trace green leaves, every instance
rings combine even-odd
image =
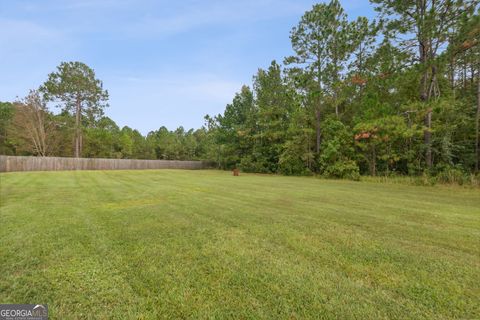
[[[57,67],[57,71],[49,74],[47,81],[39,88],[47,100],[58,102],[63,110],[75,113],[76,104],[80,103],[82,112],[90,121],[103,114],[103,109],[108,106],[108,91],[103,89],[103,82],[96,78],[94,70],[89,67],[85,64],[81,62],[63,62]]]
[[[108,100],[108,93],[91,68],[80,62],[62,62],[41,87],[45,98],[58,104],[63,109],[60,115],[52,116],[62,137],[60,154],[69,156],[73,153],[66,145],[75,140],[75,156],[83,146],[87,156],[154,158],[163,159],[211,159],[222,168],[238,167],[249,171],[294,174],[316,173],[334,177],[354,176],[358,173],[387,174],[393,171],[405,174],[418,174],[427,169],[432,173],[446,165],[475,170],[475,162],[480,162],[480,111],[478,87],[480,35],[478,0],[371,0],[379,14],[374,20],[362,17],[350,20],[338,0],[317,4],[305,13],[290,34],[294,54],[284,59],[285,68],[274,60],[267,69],[259,69],[250,87],[244,85],[220,115],[205,116],[205,127],[197,130],[186,130],[182,127],[172,132],[163,126],[144,137],[138,132],[127,127],[120,129],[113,120],[102,116]],[[0,152],[16,153],[15,145],[7,135],[11,116],[7,105],[0,105]]]
[[[95,120],[103,115],[103,109],[108,106],[108,92],[103,89],[103,85],[101,81],[95,78],[95,74],[93,70],[85,64],[80,62],[62,62],[57,68],[57,72],[50,73],[47,80],[40,88],[40,91],[44,93],[44,99],[58,102],[64,112],[75,114],[75,141],[74,145],[76,158],[82,156],[83,140],[82,128],[92,124]]]

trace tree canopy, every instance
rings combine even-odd
[[[284,58],[283,65],[273,60],[268,68],[258,70],[251,85],[243,85],[221,114],[205,116],[205,125],[197,130],[180,127],[171,131],[159,124],[159,129],[144,135],[131,127],[120,128],[102,113],[108,102],[108,93],[91,68],[80,62],[62,62],[35,94],[21,101],[0,103],[0,152],[6,154],[20,154],[101,157],[180,160],[201,159],[213,161],[222,169],[240,168],[245,171],[294,175],[318,174],[330,177],[358,179],[359,175],[430,175],[445,176],[474,174],[480,167],[480,34],[479,2],[475,0],[370,0],[379,15],[373,19],[362,17],[350,19],[338,0],[316,4],[302,16],[290,33],[293,55]],[[37,140],[24,138],[32,127],[45,133],[39,148]],[[52,100],[61,107],[58,114],[43,106]],[[26,111],[36,114],[36,123],[29,123]]]

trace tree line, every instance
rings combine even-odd
[[[93,121],[83,119],[81,134],[81,144],[77,142],[75,126],[76,117],[68,112],[63,111],[58,114],[51,113],[41,101],[38,92],[31,92],[23,102],[5,103],[0,102],[0,154],[9,155],[22,155],[75,157],[78,143],[80,157],[95,158],[153,159],[176,160],[201,160],[206,159],[204,149],[206,145],[207,133],[204,128],[196,130],[191,129],[187,131],[182,126],[171,132],[164,126],[143,136],[139,131],[126,126],[121,128],[109,117],[101,116]],[[32,103],[32,99],[37,101]]]
[[[321,174],[325,176],[356,179],[362,174],[376,175],[467,174],[480,171],[480,24],[478,0],[370,0],[378,14],[373,20],[363,17],[350,20],[338,0],[319,3],[306,12],[290,33],[293,54],[280,63],[273,61],[267,69],[258,69],[251,86],[243,86],[222,114],[205,116],[205,124],[201,129],[186,131],[181,127],[172,132],[163,127],[144,136],[129,127],[120,128],[102,113],[108,102],[108,93],[89,67],[79,62],[62,63],[40,88],[32,91],[21,101],[0,104],[0,154],[18,154],[155,159],[201,159],[215,161],[220,168],[229,169],[236,167],[245,171],[296,175]],[[49,102],[61,107],[59,114],[54,114],[46,107]]]
[[[126,126],[121,128],[111,119],[104,115],[104,110],[108,105],[108,91],[103,89],[103,82],[96,78],[94,70],[80,62],[62,62],[55,71],[48,75],[48,79],[38,89],[30,91],[26,97],[14,102],[0,102],[0,154],[13,155],[55,156],[72,157],[148,159],[183,160],[194,160],[205,159],[205,151],[208,132],[203,128],[196,130],[185,130],[182,126],[171,132],[164,126],[143,136],[139,131]],[[47,108],[49,103],[61,108],[57,115]]]
[[[379,15],[374,19],[362,17],[350,21],[338,0],[317,4],[303,15],[290,34],[294,55],[285,58],[282,66],[274,60],[267,70],[260,69],[254,77],[252,88],[244,86],[221,115],[206,118],[209,130],[215,139],[216,160],[223,167],[239,166],[245,170],[257,172],[275,172],[294,175],[318,173],[331,177],[345,177],[356,178],[361,174],[390,174],[417,175],[426,172],[433,174],[449,172],[478,172],[480,155],[479,136],[480,94],[480,26],[478,1],[448,0],[370,0]]]

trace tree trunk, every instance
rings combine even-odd
[[[375,145],[372,145],[372,158],[370,171],[372,176],[376,176],[376,152]]]
[[[322,92],[322,70],[321,65],[322,60],[321,45],[319,41],[318,44],[317,60],[318,64],[317,76],[318,86],[318,92],[319,96],[317,98],[317,109],[315,110],[316,126],[316,153],[318,154],[320,153],[321,135],[321,98],[320,96]]]
[[[455,98],[455,64],[454,57],[453,54],[450,60],[449,73],[449,80],[451,89],[453,93],[453,97]]]
[[[425,128],[424,133],[424,143],[426,148],[425,153],[425,162],[428,168],[431,168],[432,164],[432,160],[431,141],[431,120],[432,112],[431,108],[429,108],[425,116],[424,121]]]
[[[338,60],[336,56],[337,54],[335,50],[334,54],[334,58],[333,61],[335,70],[334,79],[334,85],[333,90],[335,109],[335,113],[338,120],[339,117],[339,109],[337,89],[338,83],[338,67]],[[337,48],[335,47],[334,47],[335,49]]]
[[[431,168],[432,164],[431,149],[431,127],[432,109],[428,108],[424,117],[424,127],[425,125],[424,134],[425,156],[425,163],[428,168]],[[422,84],[421,97],[422,102],[427,103],[428,101],[428,97],[426,83],[426,79],[427,75],[425,71],[425,73],[422,80]]]
[[[429,48],[428,50],[427,45],[423,40],[419,44],[419,48],[420,62],[424,68],[421,80],[420,91],[420,99],[423,103],[427,103],[429,99],[429,87],[427,83],[428,81],[428,68],[426,68]],[[424,134],[425,156],[425,163],[428,168],[431,168],[432,163],[431,159],[431,109],[429,108],[426,112],[424,119],[424,127],[425,125]]]
[[[477,73],[477,102],[476,123],[476,147],[475,149],[476,153],[476,157],[475,172],[479,172],[480,166],[480,67]]]
[[[81,156],[81,131],[80,127],[81,123],[81,105],[80,98],[77,98],[76,104],[75,125],[75,157],[78,158]]]
[[[80,126],[79,141],[79,157],[82,157],[83,143],[83,133],[81,128]]]
[[[317,109],[315,113],[316,121],[316,152],[317,154],[320,153],[321,135],[321,114],[319,109]]]

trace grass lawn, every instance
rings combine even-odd
[[[212,171],[153,170],[149,171],[102,171],[10,173],[0,175],[0,303],[48,303],[51,319],[104,318],[128,319],[185,318],[294,319],[317,318],[332,319],[423,319],[480,319],[480,190],[457,187],[421,187],[363,182],[333,181],[310,178],[252,175],[231,176],[230,172]]]

